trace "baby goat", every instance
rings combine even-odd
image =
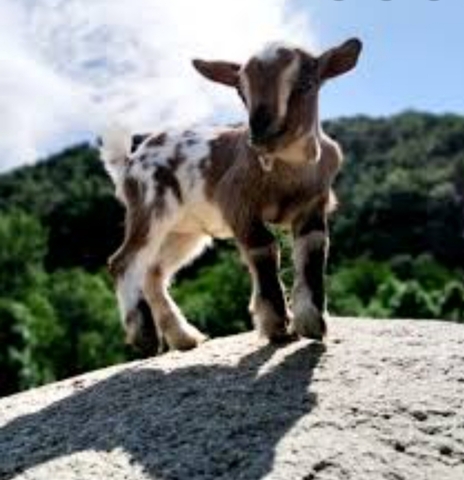
[[[331,185],[343,159],[339,145],[322,131],[318,113],[318,91],[326,80],[342,75],[355,67],[362,47],[360,40],[352,39],[318,56],[283,44],[271,44],[243,65],[229,62],[194,60],[193,65],[205,78],[235,88],[249,112],[249,126],[240,128],[206,129],[166,132],[147,136],[135,150],[131,153],[132,136],[115,127],[104,135],[101,156],[116,187],[116,194],[126,207],[126,230],[124,243],[109,261],[110,270],[115,278],[119,303],[129,343],[145,343],[141,330],[144,326],[143,299],[149,304],[157,333],[172,349],[190,349],[206,338],[186,320],[168,292],[169,281],[177,271],[200,254],[213,238],[234,237],[249,267],[253,284],[250,308],[256,328],[271,341],[282,341],[296,334],[320,340],[326,334],[324,276],[328,247],[327,216],[335,203]],[[291,301],[292,311],[288,308],[279,274],[279,248],[266,223],[288,227],[292,232],[294,243],[295,281]]]

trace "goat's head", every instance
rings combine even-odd
[[[278,43],[269,44],[266,48],[252,57],[243,65],[231,62],[194,60],[193,65],[205,78],[236,88],[249,113],[250,141],[253,147],[262,152],[274,152],[286,147],[306,133],[315,133],[317,126],[317,106],[319,89],[325,80],[339,76],[354,68],[362,48],[361,42],[357,39],[351,39],[341,45],[331,49],[319,56],[315,56],[304,50]]]

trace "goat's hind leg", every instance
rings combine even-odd
[[[134,212],[132,207],[128,205],[126,213],[124,241],[114,254],[112,254],[108,260],[108,269],[112,276],[116,279],[124,273],[139,250],[147,244],[150,226],[150,212],[140,207],[138,212]]]
[[[118,300],[126,335],[126,343],[130,344],[145,355],[151,355],[155,352],[163,349],[160,337],[157,333],[150,309],[142,294],[141,285],[143,278],[143,262],[140,258],[148,239],[150,225],[149,212],[142,209],[135,215],[130,206],[126,212],[125,231],[124,242],[108,260],[108,269],[115,281]]]
[[[155,221],[147,217],[145,221],[126,223],[126,235],[124,243],[116,253],[110,258],[110,270],[115,279],[117,296],[123,324],[126,332],[126,342],[146,354],[153,354],[163,349],[162,339],[157,330],[153,317],[152,311],[145,298],[143,291],[143,286],[147,270],[157,253],[171,225],[172,219],[167,219]]]
[[[177,270],[198,256],[210,241],[209,237],[202,235],[173,233],[168,235],[162,245],[156,260],[149,269],[146,274],[144,285],[144,294],[151,307],[158,331],[167,342],[170,348],[180,350],[188,350],[203,342],[207,338],[199,330],[188,322],[170,295],[168,290],[170,280]]]
[[[132,346],[145,355],[151,355],[162,352],[163,348],[162,338],[157,330],[150,307],[144,296],[142,288],[144,279],[146,273],[145,258],[147,258],[147,252],[140,250],[133,255],[130,262],[125,269],[119,272],[115,278],[116,284],[116,292],[123,325],[126,335],[126,343]]]

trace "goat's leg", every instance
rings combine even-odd
[[[139,206],[139,212],[135,213],[131,211],[131,206],[126,213],[125,228],[125,234],[123,243],[113,255],[108,259],[108,269],[115,280],[125,272],[137,252],[147,243],[148,239],[150,220],[149,212]]]
[[[109,258],[107,262],[108,269],[112,277],[116,279],[120,275],[125,271],[130,263],[133,256],[133,250],[130,246],[131,242],[124,242]]]
[[[191,261],[201,253],[210,241],[208,237],[186,234],[170,233],[167,237],[160,250],[157,259],[146,275],[144,285],[144,294],[151,307],[158,331],[166,340],[170,348],[180,350],[187,350],[195,347],[207,339],[196,327],[189,323],[171,297],[168,290],[170,277],[180,268]]]
[[[293,315],[292,326],[299,335],[313,339],[322,340],[326,333],[326,301],[324,279],[329,242],[325,204],[321,203],[309,212],[299,218],[293,225],[294,245],[295,278],[292,295],[292,303]]]
[[[145,355],[152,355],[161,350],[162,350],[162,339],[157,330],[152,315],[150,307],[146,302],[143,294],[142,287],[145,271],[143,258],[147,256],[142,250],[134,253],[129,264],[115,276],[116,291],[122,323],[126,334],[126,343],[134,347]]]
[[[132,345],[147,354],[152,354],[163,348],[162,337],[156,327],[151,308],[147,305],[143,290],[144,282],[147,271],[157,254],[174,220],[166,217],[162,219],[146,220],[149,230],[146,234],[142,243],[135,233],[137,229],[127,229],[126,234],[126,241],[116,255],[117,268],[112,272],[115,278],[116,290],[122,322],[126,332],[126,342]],[[135,232],[131,242],[131,232]]]
[[[281,342],[289,339],[288,328],[289,320],[283,286],[280,280],[278,272],[279,264],[279,247],[273,236],[262,222],[257,221],[252,224],[244,236],[237,236],[241,250],[249,267],[253,285],[253,289],[250,304],[250,310],[255,326],[259,333],[272,341]]]

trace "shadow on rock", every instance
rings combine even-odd
[[[237,367],[226,367],[222,365],[197,365],[167,373],[156,369],[144,369],[140,367],[117,374],[53,404],[39,412],[16,419],[0,429],[0,479],[6,480],[37,465],[56,458],[87,450],[108,452],[118,448],[127,452],[133,462],[141,466],[146,473],[154,478],[175,479],[260,479],[272,470],[276,446],[294,424],[315,406],[317,399],[310,391],[312,375],[324,352],[324,347],[318,344],[304,344],[301,348],[290,354],[272,369],[259,371],[276,351],[278,347],[266,346],[243,358]]]

